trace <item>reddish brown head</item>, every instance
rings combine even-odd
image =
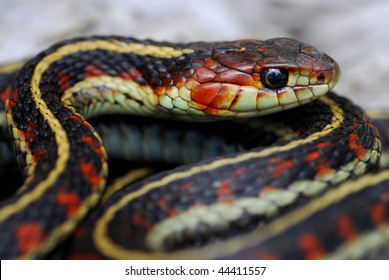
[[[187,107],[183,105],[188,113],[199,117],[209,115],[220,117],[246,117],[262,115],[294,107],[309,102],[331,90],[339,79],[340,72],[337,64],[332,58],[309,45],[292,39],[284,38],[277,38],[265,41],[247,40],[229,42],[207,43],[193,43],[185,46],[195,52],[186,55],[190,64],[172,75],[175,87],[178,88],[178,98],[176,102],[187,101]]]

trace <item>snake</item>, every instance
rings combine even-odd
[[[54,257],[61,251],[61,258],[84,259],[268,259],[373,258],[388,253],[388,170],[376,173],[381,153],[381,143],[376,126],[361,108],[331,91],[340,78],[340,67],[331,57],[308,44],[289,38],[216,42],[173,43],[114,36],[89,36],[69,39],[57,43],[27,61],[3,66],[0,70],[0,130],[2,138],[9,139],[24,179],[22,185],[0,202],[0,255],[2,259],[38,259]],[[122,156],[131,145],[131,155],[165,162],[168,158],[181,165],[150,175],[150,170],[141,169],[117,180],[106,193],[110,154]],[[235,142],[232,149],[225,149],[216,155],[198,156],[204,142],[211,142],[220,149],[224,142],[218,135],[213,143],[213,134],[222,130],[228,132]],[[128,129],[99,130],[99,118],[104,115],[113,115],[107,127],[115,127],[121,120],[129,119],[132,123]],[[175,131],[172,144],[161,143],[164,131]],[[180,153],[197,154],[188,163]],[[154,132],[139,141],[139,138],[154,125]]]

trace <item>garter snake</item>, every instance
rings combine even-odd
[[[43,258],[74,232],[71,248],[78,248],[67,257],[74,258],[319,258],[330,252],[336,257],[337,249],[357,239],[358,231],[353,227],[354,209],[349,213],[339,210],[331,215],[323,212],[331,211],[354,196],[365,197],[364,191],[374,189],[377,196],[364,209],[373,222],[366,222],[361,233],[380,227],[385,232],[387,192],[378,188],[387,178],[387,172],[350,182],[354,178],[375,169],[380,156],[380,143],[377,130],[361,109],[347,100],[329,92],[339,79],[339,67],[332,58],[310,46],[292,39],[280,38],[263,41],[247,40],[230,42],[177,44],[137,40],[132,38],[95,36],[68,40],[57,43],[30,60],[13,77],[11,65],[4,72],[3,79],[12,83],[1,90],[0,97],[7,121],[17,159],[25,178],[23,186],[11,197],[0,204],[1,258]],[[283,139],[269,146],[256,148],[194,163],[159,173],[114,193],[102,205],[91,211],[98,203],[104,191],[108,169],[105,150],[98,134],[84,118],[105,114],[127,114],[165,118],[169,121],[221,121],[220,126],[225,126],[224,119],[238,119],[238,126],[257,121],[257,117],[275,112],[273,117],[266,117],[258,123],[277,123],[290,128],[294,135],[292,139]],[[328,230],[341,231],[338,237],[325,242],[308,230],[316,223],[303,226],[312,216],[316,222],[328,218],[336,223]],[[268,241],[279,236],[289,236],[289,245],[302,244],[299,248],[302,255],[290,254],[287,247],[275,254],[267,247],[282,244]],[[296,225],[307,233],[296,243],[291,233]],[[89,217],[75,230],[89,211]]]

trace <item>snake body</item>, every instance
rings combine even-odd
[[[248,40],[231,42],[178,44],[137,40],[132,38],[95,36],[62,41],[44,51],[26,63],[16,76],[3,76],[6,83],[0,94],[5,110],[6,117],[19,164],[25,176],[24,185],[12,196],[0,204],[1,258],[43,258],[75,231],[71,247],[83,250],[69,254],[69,258],[210,258],[323,257],[324,252],[343,246],[349,235],[328,243],[334,248],[322,250],[322,254],[309,254],[320,246],[303,247],[304,256],[289,254],[287,248],[276,255],[267,252],[271,237],[275,239],[309,220],[300,218],[302,213],[338,221],[341,211],[331,215],[320,213],[354,196],[364,197],[366,183],[356,183],[357,190],[352,191],[340,184],[375,169],[380,155],[380,143],[377,130],[362,110],[345,99],[329,92],[339,79],[339,67],[333,59],[310,46],[295,40],[282,38],[264,41]],[[160,173],[115,193],[100,207],[95,210],[75,232],[77,226],[99,201],[104,191],[108,169],[105,150],[100,137],[84,118],[107,114],[135,114],[173,120],[205,122],[239,118],[238,125],[242,126],[252,118],[285,110],[292,109],[258,123],[273,121],[289,127],[294,133],[294,138],[281,140],[267,147],[256,148],[194,163]],[[371,214],[376,227],[387,220],[380,214]],[[378,200],[373,198],[367,209],[372,209]],[[384,172],[375,185],[386,181]],[[291,108],[311,102],[298,109]],[[338,191],[341,198],[332,194]]]

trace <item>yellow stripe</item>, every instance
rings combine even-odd
[[[125,196],[118,202],[106,211],[106,212],[97,223],[93,234],[93,238],[96,246],[102,253],[110,258],[118,258],[122,259],[137,258],[166,258],[166,255],[159,253],[144,254],[137,251],[129,251],[113,242],[109,237],[107,233],[107,226],[110,220],[114,217],[117,212],[131,201],[145,194],[154,189],[162,187],[176,180],[187,178],[198,173],[210,171],[220,167],[245,161],[251,159],[265,157],[274,153],[287,151],[314,141],[329,134],[343,123],[344,119],[343,110],[330,98],[324,96],[319,98],[323,104],[330,106],[333,115],[332,120],[322,131],[315,133],[304,139],[292,141],[285,146],[277,147],[271,147],[258,152],[245,153],[235,158],[226,158],[214,161],[205,165],[194,166],[188,170],[180,172],[172,173],[156,181],[150,183],[138,190]]]
[[[92,40],[94,41],[84,41],[66,45],[60,47],[54,52],[43,58],[36,66],[33,73],[31,83],[31,89],[32,97],[37,108],[49,125],[54,134],[55,139],[58,149],[58,157],[55,165],[45,180],[41,181],[35,188],[15,202],[4,207],[0,211],[0,221],[3,221],[12,215],[22,210],[31,203],[37,200],[57,179],[64,171],[69,157],[70,147],[66,134],[59,120],[55,117],[41,97],[40,84],[42,76],[53,62],[60,60],[69,55],[84,51],[100,49],[120,53],[133,53],[143,55],[151,55],[159,57],[175,57],[187,53],[194,52],[189,49],[177,50],[171,47],[149,45],[145,45],[137,43],[126,43],[118,41]]]
[[[140,251],[130,251],[113,244],[99,244],[98,249],[104,249],[103,253],[111,258],[130,259],[203,259],[216,258],[219,256],[227,256],[252,247],[256,246],[296,225],[302,221],[305,220],[319,211],[339,202],[352,194],[380,183],[389,180],[389,169],[379,174],[367,175],[355,181],[349,181],[335,189],[331,190],[324,195],[310,202],[306,205],[296,210],[289,214],[277,219],[265,227],[230,239],[223,242],[223,247],[219,244],[206,246],[202,248],[193,250],[185,250],[179,251],[169,254],[158,252],[145,253]],[[101,231],[101,225],[98,224],[95,231]],[[95,232],[94,237],[95,243],[97,237]]]
[[[107,186],[107,189],[103,196],[102,201],[103,203],[113,194],[123,188],[127,186],[135,181],[145,177],[151,174],[153,170],[152,169],[147,167],[142,167],[144,168],[140,168],[131,170],[123,176],[120,177],[114,181],[111,185]]]
[[[0,65],[0,74],[8,74],[18,70],[24,65],[26,61],[24,60],[16,62]]]

